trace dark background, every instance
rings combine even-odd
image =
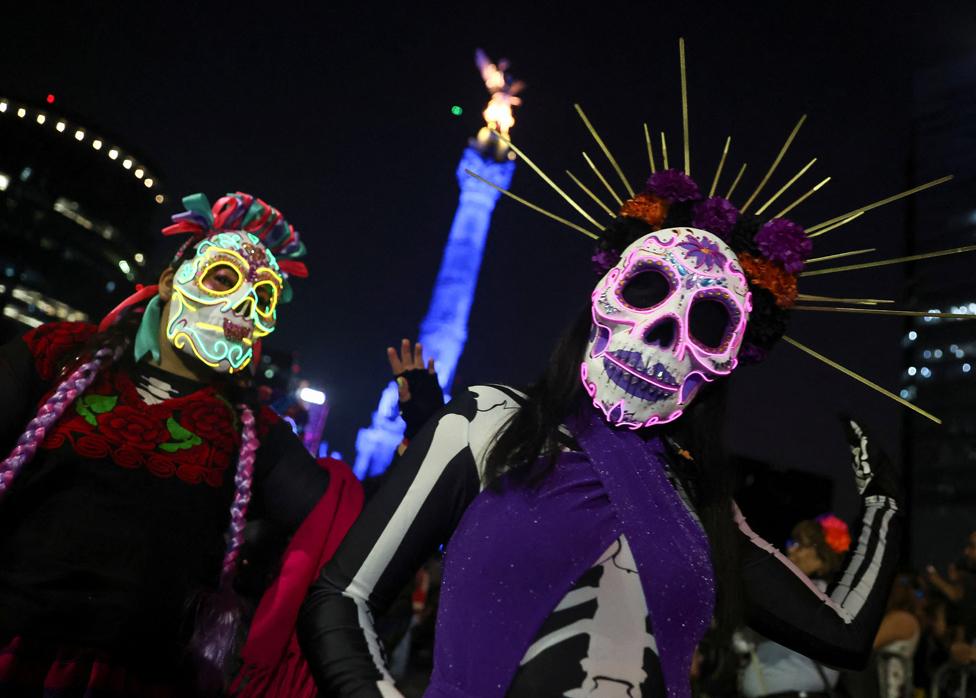
[[[780,184],[814,155],[820,159],[792,196],[829,174],[834,180],[790,216],[809,225],[908,187],[913,72],[976,51],[976,12],[970,3],[532,3],[363,5],[333,3],[38,4],[30,9],[7,7],[0,22],[0,94],[41,103],[49,91],[58,97],[54,107],[135,147],[159,173],[169,199],[160,209],[160,226],[185,193],[247,190],[278,206],[301,231],[309,249],[310,280],[295,282],[296,301],[283,309],[271,346],[299,350],[303,372],[327,390],[332,407],[325,437],[350,459],[356,430],[367,424],[388,374],[383,348],[402,336],[413,337],[425,309],[458,196],[454,170],[467,138],[478,130],[487,96],[472,60],[475,46],[511,60],[513,74],[528,83],[512,137],[552,174],[583,171],[579,150],[596,151],[571,108],[579,100],[635,183],[647,175],[641,121],[668,132],[672,164],[681,162],[677,37],[688,39],[693,175],[708,187],[726,134],[733,138],[724,184],[745,158],[750,168],[734,199],[741,205],[802,113],[810,116],[778,174]],[[586,302],[593,283],[588,240],[508,201],[501,201],[495,212],[457,383],[525,382],[538,373],[561,326]],[[903,409],[784,344],[762,365],[736,374],[730,434],[736,450],[751,457],[845,477],[844,441],[833,416],[841,409],[860,415],[897,457]],[[899,319],[796,314],[790,334],[898,392],[903,324]],[[873,245],[892,256],[904,253],[906,204],[895,204],[816,240],[816,255]],[[902,269],[889,268],[811,279],[800,288],[813,293],[901,299]],[[568,217],[573,214],[521,164],[512,189]],[[175,245],[163,240],[153,262],[162,266]],[[838,490],[841,511],[852,504],[847,484]]]

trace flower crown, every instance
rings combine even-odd
[[[739,359],[749,362],[759,362],[785,332],[789,311],[797,300],[797,276],[804,268],[813,248],[812,241],[800,225],[788,219],[779,218],[763,221],[757,216],[742,213],[726,198],[715,196],[705,197],[696,182],[685,173],[674,168],[652,173],[643,190],[625,201],[619,211],[617,222],[609,224],[601,236],[593,260],[595,270],[601,275],[617,264],[622,250],[643,234],[665,228],[690,226],[711,232],[727,243],[736,254],[748,280],[753,298],[753,306]],[[642,221],[651,231],[620,223],[628,219]]]
[[[174,257],[174,261],[180,259],[188,250],[204,239],[218,233],[243,231],[253,234],[274,257],[285,279],[280,302],[289,302],[293,294],[288,280],[289,276],[305,278],[309,275],[305,264],[297,260],[306,255],[306,249],[297,230],[287,222],[279,211],[261,200],[247,193],[239,192],[222,197],[212,206],[204,194],[198,193],[187,196],[182,199],[186,211],[171,216],[173,223],[162,230],[163,235],[190,234],[190,238],[183,243]]]
[[[740,208],[729,201],[746,168],[743,163],[724,197],[714,196],[732,139],[728,137],[707,197],[689,175],[691,168],[688,104],[684,39],[679,40],[684,167],[682,171],[669,168],[665,133],[660,132],[663,169],[657,172],[650,133],[645,122],[644,133],[651,175],[642,191],[635,192],[606,144],[579,105],[574,106],[581,120],[613,169],[627,193],[623,199],[584,151],[583,157],[596,178],[619,206],[617,213],[567,169],[574,184],[612,219],[606,226],[600,223],[504,135],[495,130],[495,136],[541,177],[565,201],[587,222],[586,226],[575,223],[514,194],[469,169],[466,173],[527,207],[597,241],[598,248],[592,259],[601,273],[615,265],[622,250],[639,237],[665,227],[696,226],[723,238],[736,254],[750,285],[753,303],[739,360],[760,362],[779,339],[940,425],[939,418],[784,333],[791,311],[804,311],[947,319],[975,319],[972,314],[878,307],[893,300],[828,296],[800,292],[797,287],[799,278],[893,265],[976,250],[976,245],[811,270],[808,265],[874,252],[875,248],[842,251],[812,258],[813,239],[860,218],[864,213],[951,180],[951,175],[932,180],[813,225],[803,226],[784,216],[820,190],[831,178],[825,178],[773,215],[763,218],[763,212],[805,174],[816,161],[811,160],[752,213],[746,213],[773,177],[806,118],[801,117],[758,184]]]

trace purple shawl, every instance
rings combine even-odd
[[[650,615],[669,698],[690,697],[689,671],[693,652],[712,619],[714,587],[707,537],[667,478],[664,447],[659,438],[645,440],[634,431],[613,429],[594,410],[570,425],[583,453],[563,452],[551,474],[536,488],[507,486],[500,492],[486,490],[468,507],[449,544],[439,607],[433,676],[426,698],[487,698],[505,695],[523,657],[542,624],[574,583],[622,533],[626,536],[636,562]]]

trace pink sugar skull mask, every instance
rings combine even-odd
[[[598,283],[592,295],[593,326],[580,372],[585,390],[611,425],[637,428],[670,422],[681,415],[702,385],[734,370],[751,306],[751,298],[745,276],[732,250],[717,236],[696,228],[669,228],[646,235],[632,243],[622,254],[619,262]]]

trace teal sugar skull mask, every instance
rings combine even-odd
[[[252,358],[254,343],[275,330],[276,308],[282,292],[284,280],[276,259],[266,248],[258,237],[248,232],[218,232],[197,244],[194,256],[180,264],[174,276],[173,291],[166,323],[166,338],[178,349],[195,357],[217,372],[234,373],[246,367]]]

